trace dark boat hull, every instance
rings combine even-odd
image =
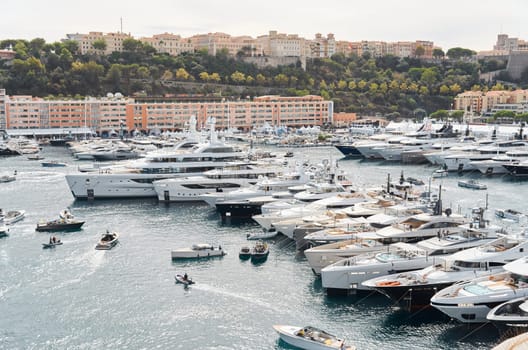
[[[59,231],[73,231],[81,229],[81,228],[84,223],[85,222],[77,222],[73,223],[66,223],[62,224],[56,223],[48,223],[40,225],[39,223],[37,226],[36,231],[46,232]]]
[[[216,206],[217,211],[221,214],[222,218],[245,219],[250,219],[252,216],[261,214],[261,208],[262,204],[258,205],[249,204],[245,203],[217,203]]]
[[[507,170],[510,175],[518,177],[528,177],[528,166],[519,165],[511,164],[503,165],[503,167]]]
[[[374,289],[382,294],[399,303],[404,308],[409,310],[420,309],[424,307],[429,307],[431,298],[440,290],[453,284],[455,282],[447,282],[449,283],[444,283],[425,285],[401,286],[393,286],[375,287]]]
[[[363,157],[363,155],[359,152],[355,146],[351,145],[335,145],[335,146],[344,156],[349,157]]]

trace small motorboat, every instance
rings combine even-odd
[[[350,345],[345,345],[345,340],[337,337],[317,328],[308,326],[307,327],[303,327],[284,325],[274,325],[273,328],[279,335],[281,340],[293,346],[308,350],[323,350],[327,349],[344,350],[355,350],[357,347]]]
[[[190,279],[185,273],[185,275],[177,274],[175,277],[175,279],[176,283],[180,283],[185,285],[186,286],[194,284],[195,282]]]
[[[66,163],[62,163],[57,161],[50,161],[48,162],[41,162],[41,165],[44,167],[65,167],[66,165]]]
[[[36,154],[31,154],[27,156],[27,159],[30,160],[41,160],[45,158],[40,154],[38,153],[34,153]]]
[[[195,244],[189,248],[184,248],[173,250],[171,252],[171,259],[181,259],[204,258],[211,257],[222,256],[226,255],[225,251],[223,250],[221,246],[216,247],[209,244],[204,243],[200,244]]]
[[[248,233],[247,235],[247,239],[250,240],[258,240],[269,239],[275,237],[278,233],[278,231],[277,230],[273,230],[271,231],[266,231],[254,233]]]
[[[4,175],[0,176],[0,183],[4,183],[11,182],[16,180],[16,177],[13,175]]]
[[[514,220],[512,221],[518,222],[522,219],[521,218],[525,216],[524,214],[516,210],[512,209],[495,209],[495,216],[501,219]]]
[[[56,231],[72,231],[79,230],[85,222],[83,221],[76,220],[71,212],[67,208],[59,213],[59,219],[47,221],[40,221],[37,225],[36,231],[49,231],[47,232]]]
[[[434,171],[431,176],[433,177],[431,178],[439,178],[446,177],[450,174],[449,173],[447,170],[443,169],[438,169]]]
[[[96,250],[109,250],[113,248],[118,242],[118,234],[115,232],[110,232],[108,231],[104,234],[103,234],[97,245],[95,247]]]
[[[239,254],[239,258],[242,260],[247,260],[251,258],[251,248],[248,246],[243,246],[240,250]]]
[[[23,210],[11,210],[13,211],[9,211],[5,214],[4,221],[6,225],[11,225],[21,220],[25,217],[25,211]],[[0,209],[0,217],[2,214],[2,209]]]
[[[481,183],[473,179],[469,179],[471,180],[462,180],[458,181],[458,186],[461,187],[480,190],[485,190],[487,189],[487,185]]]
[[[251,253],[251,261],[253,262],[257,262],[261,261],[266,260],[269,254],[269,249],[268,244],[262,241],[257,241],[254,247],[252,248]]]
[[[62,245],[63,243],[63,242],[59,240],[55,242],[46,243],[42,243],[43,249],[47,249],[54,248],[59,245]]]

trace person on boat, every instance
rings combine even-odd
[[[50,236],[49,244],[52,244],[53,242],[52,238],[54,237],[52,236]]]
[[[183,280],[188,281],[188,276],[186,272],[183,277]]]
[[[52,236],[52,243],[56,243],[56,237],[54,236]]]

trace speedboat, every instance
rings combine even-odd
[[[43,249],[47,249],[54,248],[59,245],[62,245],[63,243],[63,242],[59,240],[59,241],[47,243],[42,243],[42,245]]]
[[[512,209],[495,209],[495,216],[501,219],[505,219],[512,220],[516,222],[520,222],[521,218],[525,216],[524,214],[516,210]]]
[[[251,248],[248,246],[242,246],[239,252],[239,258],[242,260],[247,260],[251,258]]]
[[[506,236],[480,246],[458,252],[445,258],[443,262],[429,266],[417,271],[402,273],[396,273],[386,276],[374,278],[363,282],[364,286],[374,289],[383,294],[407,309],[414,309],[428,306],[435,293],[458,282],[484,276],[488,276],[503,271],[503,266],[507,263],[523,256],[528,248],[528,242],[521,238],[514,238]]]
[[[492,349],[490,350],[526,350],[528,347],[528,332],[526,332],[507,339],[503,341]]]
[[[64,163],[56,161],[50,161],[48,162],[41,162],[41,165],[44,167],[65,167],[66,165],[66,163]]]
[[[284,325],[273,325],[274,330],[279,334],[281,340],[291,345],[302,349],[311,350],[329,350],[333,349],[338,350],[355,350],[357,347],[350,345],[345,345],[345,340],[339,338],[320,329],[309,326],[303,327]]]
[[[216,247],[210,244],[203,243],[201,244],[195,244],[190,247],[186,248],[182,248],[171,251],[171,259],[182,259],[203,258],[219,256],[223,256],[227,253],[223,250],[221,246]]]
[[[526,330],[528,326],[528,297],[517,298],[510,300],[495,307],[488,313],[486,317],[488,321],[492,322],[496,325],[522,328]]]
[[[96,250],[109,250],[113,248],[118,242],[118,233],[114,232],[110,232],[108,231],[104,234],[103,234],[97,245],[95,247]]]
[[[4,183],[11,182],[16,180],[16,177],[13,175],[4,175],[0,176],[0,183]]]
[[[195,282],[193,281],[185,275],[177,274],[175,277],[175,279],[176,283],[180,283],[185,285],[186,286],[194,284]]]
[[[45,221],[41,221],[37,224],[36,231],[70,231],[79,230],[85,222],[77,220],[72,217],[62,217],[55,220]]]
[[[21,220],[25,217],[25,211],[23,210],[11,210],[13,211],[9,211],[5,214],[4,221],[6,225],[11,225]],[[0,208],[0,216],[2,212]]]
[[[460,282],[441,290],[431,298],[431,305],[442,312],[455,319],[463,323],[482,323],[487,322],[486,315],[495,307],[503,303],[518,297],[528,296],[528,257],[526,257],[524,251],[523,257],[518,259],[503,266],[505,271],[488,276],[480,277],[467,281]]]
[[[269,239],[275,237],[278,233],[278,231],[274,230],[270,230],[272,231],[265,231],[254,233],[248,233],[247,236],[247,240],[258,240]]]
[[[269,248],[268,244],[264,242],[259,240],[255,244],[251,251],[250,257],[252,262],[257,262],[266,260],[269,254]]]
[[[471,180],[462,180],[458,181],[458,186],[461,187],[468,188],[472,189],[483,190],[487,189],[487,185],[481,183],[473,179],[469,179]]]

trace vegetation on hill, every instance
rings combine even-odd
[[[79,55],[76,41],[47,43],[41,38],[30,40],[5,40],[0,42],[0,47],[12,46],[16,52],[16,58],[10,63],[0,60],[0,87],[5,87],[9,95],[24,94],[53,98],[64,97],[104,96],[108,92],[118,92],[131,96],[144,96],[174,94],[212,94],[229,98],[241,98],[266,94],[279,94],[285,96],[299,96],[314,94],[334,101],[336,111],[354,112],[367,115],[380,113],[389,117],[408,116],[422,116],[440,109],[447,110],[451,108],[453,96],[465,90],[494,88],[479,82],[479,70],[494,68],[466,60],[472,51],[460,48],[448,50],[456,59],[444,60],[444,53],[437,49],[434,53],[435,59],[430,61],[416,58],[400,58],[390,55],[375,58],[366,53],[362,57],[337,54],[330,58],[308,60],[306,70],[298,65],[260,68],[243,60],[247,53],[242,51],[235,57],[229,56],[225,50],[213,56],[204,51],[181,55],[176,57],[157,53],[155,49],[134,39],[128,39],[123,42],[124,52],[115,52],[109,55],[102,54],[107,45],[103,42],[93,44],[100,54]]]

